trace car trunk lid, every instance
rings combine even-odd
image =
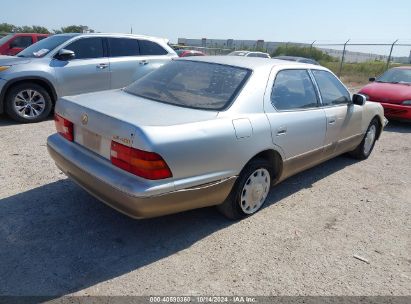
[[[56,106],[56,113],[62,116],[72,122],[74,126],[74,141],[92,151],[110,160],[111,141],[115,141],[127,146],[133,146],[137,148],[144,148],[132,143],[136,142],[141,143],[144,139],[144,127],[159,126],[167,126],[207,120],[217,117],[218,112],[192,109],[175,106],[150,100],[129,94],[121,90],[113,90],[60,98]],[[135,141],[137,135],[139,140]]]

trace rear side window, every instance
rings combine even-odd
[[[275,108],[279,110],[290,110],[310,108],[318,106],[317,96],[315,92],[315,89],[307,70],[285,70],[278,72],[273,87],[271,95],[271,101]]]
[[[125,89],[126,92],[142,97],[174,105],[198,109],[218,110],[222,110],[228,107],[236,96],[250,75],[250,71],[246,69],[230,66],[210,63],[178,60],[166,64],[138,80]]]
[[[138,40],[134,39],[124,38],[108,38],[109,45],[110,51],[110,57],[136,56],[140,55],[139,44]]]
[[[93,38],[84,38],[77,40],[65,47],[65,49],[73,51],[75,54],[75,59],[86,59],[99,58],[104,57],[103,44],[103,39],[98,37]]]
[[[25,48],[31,45],[32,43],[32,37],[30,36],[18,36],[9,43],[14,47],[19,48]]]
[[[345,104],[349,103],[351,98],[349,93],[346,89],[336,77],[329,72],[321,70],[311,70],[315,78],[321,94],[323,105],[328,106],[336,105]]]
[[[151,41],[145,40],[140,40],[140,51],[141,55],[165,55],[169,53],[162,47],[156,43]]]

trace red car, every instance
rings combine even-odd
[[[177,53],[179,57],[183,57],[196,56],[205,56],[205,54],[203,52],[194,50],[177,50],[176,53]]]
[[[24,33],[13,33],[0,38],[0,55],[8,55],[13,56],[15,55],[27,47],[49,36],[48,34]]]
[[[411,66],[406,66],[402,67],[392,68],[376,79],[374,78],[370,78],[371,83],[362,88],[359,93],[366,95],[368,100],[381,103],[384,109],[384,113],[387,118],[398,120],[406,120],[411,121]]]

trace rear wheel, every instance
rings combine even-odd
[[[362,160],[363,160],[367,159],[370,155],[375,145],[376,140],[379,129],[379,123],[375,117],[371,122],[363,139],[359,146],[358,145],[356,149],[349,153],[352,157]]]
[[[47,91],[40,85],[33,83],[24,83],[11,88],[6,96],[6,112],[14,120],[25,123],[38,122],[44,120],[50,113],[52,109],[52,101],[50,96]]]
[[[260,210],[265,202],[269,192],[272,180],[273,173],[269,162],[262,159],[253,160],[243,169],[232,190],[225,202],[217,207],[222,214],[231,219],[240,219],[253,214]]]

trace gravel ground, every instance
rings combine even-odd
[[[274,188],[270,193],[268,203],[258,214],[239,222],[226,221],[213,207],[150,220],[133,220],[100,203],[61,174],[47,154],[45,138],[55,130],[51,120],[42,123],[26,125],[16,124],[4,117],[0,117],[0,295],[48,295],[54,297],[62,295],[325,295],[411,295],[411,289],[411,166],[411,124],[390,123],[370,158],[362,163],[342,156],[293,177]],[[355,259],[354,254],[367,259],[369,263]]]

